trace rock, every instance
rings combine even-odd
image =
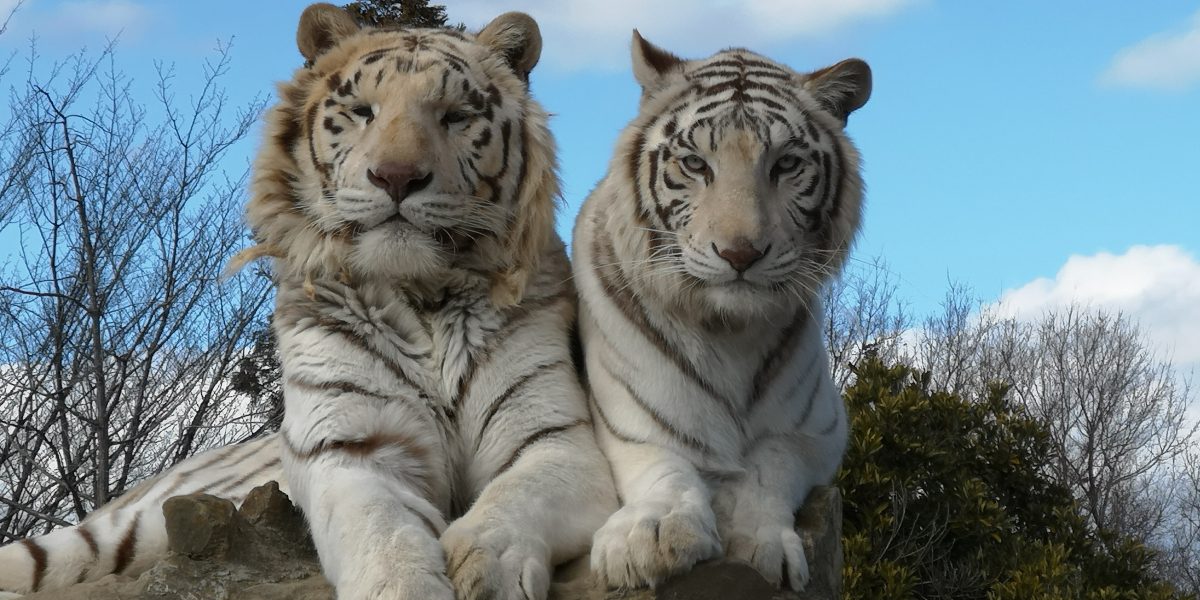
[[[236,517],[237,509],[230,501],[212,496],[203,495],[199,496],[180,496],[167,499],[163,505],[170,550],[196,560],[227,558],[232,550],[246,545],[245,521]]]
[[[802,593],[776,590],[751,566],[742,562],[722,559],[700,564],[690,572],[677,576],[653,590],[634,590],[621,593],[599,589],[592,580],[587,568],[586,557],[563,566],[557,570],[550,600],[840,600],[843,555],[841,539],[842,500],[839,489],[831,487],[818,487],[811,492],[807,501],[797,515],[797,527],[801,535],[810,569],[810,582]]]
[[[842,595],[843,550],[841,541],[842,529],[842,501],[840,490],[835,487],[818,487],[813,490],[797,517],[796,526],[801,535],[810,569],[810,580],[804,592],[797,596],[798,600],[816,600],[839,599]]]
[[[238,510],[229,501],[205,495],[183,496],[169,499],[164,505],[171,554],[136,579],[115,575],[66,589],[26,596],[23,600],[172,600],[183,598],[210,600],[335,600],[333,589],[321,574],[319,564],[302,515],[273,482],[255,489]],[[842,557],[841,536],[841,496],[836,488],[816,488],[796,518],[810,566],[811,581],[803,593],[776,590],[751,566],[737,561],[721,560],[706,562],[652,590],[610,591],[597,588],[588,572],[586,556],[558,568],[550,596],[551,600],[830,600],[840,599]]]

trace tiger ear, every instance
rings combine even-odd
[[[522,80],[528,82],[530,73],[539,61],[542,48],[542,39],[539,27],[534,19],[525,13],[517,12],[508,12],[497,17],[481,30],[476,37],[478,42],[488,47],[504,58],[506,62]]]
[[[869,65],[860,59],[852,58],[840,62],[832,66],[810,73],[805,77],[803,85],[821,104],[828,111],[846,125],[849,115],[867,102],[872,92],[872,75]]]
[[[643,89],[644,94],[652,92],[662,87],[669,75],[679,70],[685,61],[677,56],[645,40],[635,28],[632,37],[632,55],[633,69],[635,77]]]
[[[326,3],[317,3],[306,8],[301,16],[296,36],[298,49],[307,61],[312,62],[319,56],[333,47],[343,39],[359,31],[361,27],[348,12],[334,5]]]

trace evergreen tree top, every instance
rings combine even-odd
[[[448,18],[444,5],[430,4],[429,0],[359,0],[345,4],[344,8],[350,12],[364,25],[382,27],[429,28],[454,27],[462,30],[462,25],[452,26],[447,24]]]

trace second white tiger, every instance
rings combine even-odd
[[[723,555],[750,561],[771,581],[802,590],[810,576],[793,515],[813,486],[829,482],[840,464],[849,431],[844,405],[831,380],[821,337],[818,290],[842,265],[859,225],[862,196],[858,154],[843,131],[848,114],[866,103],[871,87],[870,69],[859,59],[805,75],[746,50],[727,50],[705,60],[684,61],[634,35],[634,73],[643,89],[640,113],[622,135],[608,174],[586,201],[573,235],[574,268],[581,297],[581,328],[598,438],[612,465],[623,505],[595,535],[590,564],[602,581],[613,587],[652,585],[702,560]]]

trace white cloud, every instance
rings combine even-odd
[[[1070,257],[1053,279],[1041,278],[1002,294],[997,306],[1001,315],[1031,320],[1047,311],[1075,303],[1122,312],[1136,318],[1151,341],[1172,357],[1176,365],[1185,370],[1200,367],[1200,261],[1181,247],[1172,245],[1135,246],[1118,255],[1103,252],[1095,255]]]
[[[557,69],[622,69],[628,67],[631,30],[636,28],[651,41],[683,56],[700,57],[726,46],[759,46],[776,42],[830,35],[855,22],[889,15],[919,0],[609,0],[603,3],[592,0],[515,0],[505,5],[505,9],[525,11],[539,21],[544,38],[543,62]],[[451,18],[463,20],[469,27],[481,27],[500,12],[492,1],[485,0],[464,0],[453,3]]]
[[[1100,77],[1101,83],[1114,86],[1175,90],[1182,90],[1200,82],[1200,10],[1192,16],[1187,27],[1183,30],[1157,33],[1142,41],[1119,51],[1108,68]]]

